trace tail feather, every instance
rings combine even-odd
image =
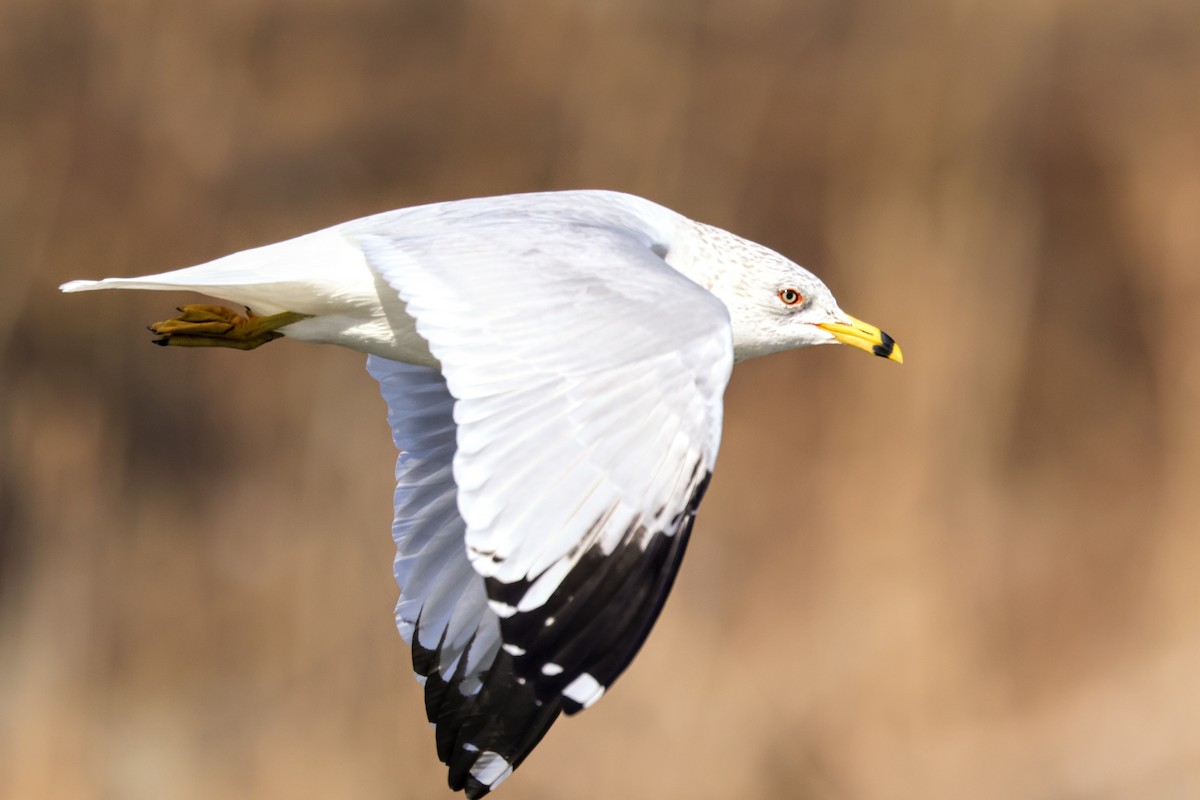
[[[178,291],[182,290],[212,293],[216,290],[234,288],[231,284],[223,283],[202,284],[183,280],[169,280],[173,273],[135,278],[108,278],[97,280],[75,280],[60,285],[60,290],[66,293],[112,289]]]
[[[174,281],[164,280],[173,274],[167,274],[140,278],[108,278],[94,281],[86,280],[71,281],[60,286],[60,290],[67,293],[112,289],[124,289],[162,291],[191,291],[250,308],[259,314],[269,315],[287,311],[297,311],[299,305],[312,305],[312,290],[297,282],[240,284],[232,283],[194,283],[183,280]],[[301,303],[289,303],[287,299],[298,299]],[[301,309],[298,313],[311,313]]]
[[[251,307],[259,315],[290,311],[313,315],[327,314],[355,305],[379,305],[374,278],[358,246],[334,229],[328,229],[282,242],[236,253],[197,266],[141,277],[70,281],[59,287],[64,292],[122,289],[169,291],[192,291]]]

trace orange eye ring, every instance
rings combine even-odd
[[[790,287],[782,289],[778,293],[779,300],[788,306],[794,306],[803,302],[804,298],[798,290]]]

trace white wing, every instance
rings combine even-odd
[[[472,738],[480,731],[507,729],[471,768],[484,790],[496,785],[536,743],[560,707],[570,713],[594,703],[633,658],[665,602],[719,446],[722,395],[732,364],[732,336],[724,304],[663,263],[668,241],[646,225],[628,225],[628,216],[613,220],[548,215],[490,226],[486,213],[459,227],[442,218],[429,235],[363,230],[353,232],[371,266],[400,294],[442,368],[453,406],[457,449],[452,459],[460,519],[446,524],[434,509],[452,492],[443,473],[426,496],[402,483],[397,494],[398,579],[402,581],[400,625],[416,624],[414,659],[433,641],[421,634],[434,610],[446,636],[439,636],[437,676],[453,665],[463,687],[481,685],[470,725],[459,727],[455,746],[472,754],[484,748]],[[455,525],[465,525],[466,550],[460,550],[476,577],[447,555],[430,556]],[[399,446],[407,450],[394,398],[404,390],[401,378],[392,387],[382,378]],[[409,529],[400,518],[416,507],[429,519]],[[502,647],[497,650],[488,612],[498,617]],[[526,709],[524,728],[508,717],[518,706]],[[481,613],[479,580],[490,602]],[[440,588],[452,585],[460,593],[455,601]],[[415,575],[433,579],[412,590]],[[444,468],[445,442],[436,460]],[[530,702],[543,712],[530,716]]]

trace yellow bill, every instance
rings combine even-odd
[[[819,327],[831,333],[840,342],[858,348],[899,363],[904,363],[901,349],[890,336],[877,327],[848,315],[851,324],[831,323],[818,323]]]

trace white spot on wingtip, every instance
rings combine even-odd
[[[501,618],[506,619],[513,616],[517,611],[517,607],[495,600],[489,600],[488,605],[491,611]]]
[[[507,653],[513,656],[520,656],[525,654],[526,650],[515,644],[503,644],[502,649]]]
[[[490,787],[495,786],[512,772],[512,767],[500,754],[490,751],[482,752],[470,769],[470,774],[480,782]]]
[[[542,666],[541,671],[544,676],[555,676],[560,674],[564,671],[561,665],[553,663],[547,663]]]
[[[594,677],[587,673],[582,673],[562,690],[563,696],[579,704],[585,708],[589,708],[603,696],[605,688],[599,684]]]

